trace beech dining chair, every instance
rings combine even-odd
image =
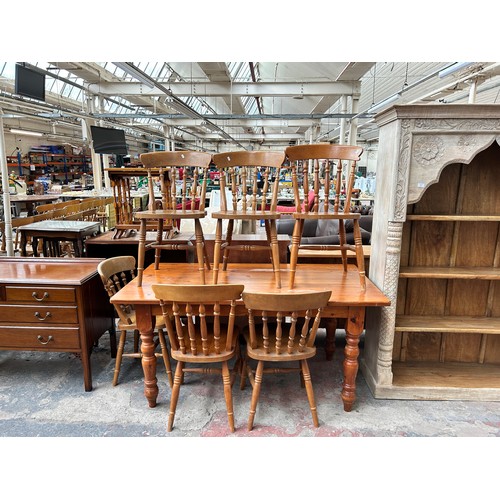
[[[116,357],[113,380],[113,386],[117,386],[123,357],[141,359],[142,355],[139,349],[139,331],[136,324],[135,311],[132,306],[115,304],[115,308],[118,318],[118,323],[117,327],[120,332],[120,335]],[[99,263],[97,270],[109,297],[111,297],[116,293],[135,277],[136,259],[132,256],[119,256],[107,259]],[[161,353],[155,353],[155,357],[161,357],[164,361],[167,377],[170,387],[172,387],[173,383],[171,364],[166,339],[163,331],[165,327],[163,317],[160,315],[156,317],[156,332],[155,347],[160,343]],[[133,338],[134,346],[132,352],[123,352],[129,330],[133,332]]]
[[[157,210],[154,203],[149,210],[136,212],[134,217],[141,221],[138,260],[138,270],[139,286],[142,286],[142,274],[144,266],[145,233],[147,221],[157,221],[156,241],[147,246],[155,249],[155,269],[158,269],[162,249],[167,250],[193,250],[192,242],[179,243],[170,237],[164,237],[164,221],[169,221],[178,231],[182,220],[194,220],[196,254],[202,284],[205,284],[205,266],[209,271],[211,268],[206,249],[202,226],[200,221],[206,216],[205,204],[209,165],[211,161],[211,154],[197,151],[177,151],[173,152],[158,152],[141,154],[141,161],[146,168],[156,168],[168,170],[169,182],[161,182],[162,200],[162,208]]]
[[[364,148],[357,146],[324,143],[289,146],[285,151],[290,164],[295,201],[295,210],[292,214],[295,220],[290,253],[290,266],[289,289],[294,288],[299,249],[318,250],[340,250],[344,272],[347,272],[347,251],[355,253],[361,288],[365,290],[365,268],[360,225],[359,226],[360,213],[352,213],[351,202],[355,179],[356,163],[360,158]],[[339,245],[302,245],[301,241],[304,224],[307,219],[316,219],[319,223],[330,220],[338,220]],[[346,243],[345,223],[351,219],[353,225],[354,246]],[[313,203],[304,201],[311,196],[311,190],[313,194]]]
[[[307,360],[316,354],[315,340],[321,317],[322,308],[326,307],[331,294],[330,290],[316,292],[304,292],[275,294],[255,292],[243,292],[242,296],[245,306],[248,310],[248,328],[244,333],[246,348],[241,370],[241,388],[244,388],[245,379],[247,375],[253,388],[247,429],[252,431],[264,373],[277,373],[300,372],[306,391],[314,426],[318,427],[319,423],[310,372]],[[299,367],[283,367],[283,363],[291,364],[299,361]],[[248,358],[257,361],[256,369],[251,368]],[[281,364],[275,368],[264,368],[265,364]]]
[[[281,289],[279,249],[276,225],[276,220],[282,216],[277,210],[278,188],[281,169],[285,158],[284,153],[273,151],[237,151],[215,154],[212,158],[220,173],[220,186],[221,200],[220,209],[212,213],[212,217],[216,220],[216,231],[214,247],[213,282],[217,283],[218,279],[221,251],[223,251],[222,260],[222,270],[226,271],[230,256],[230,251],[236,250],[245,251],[268,251],[275,275],[276,287]],[[267,241],[267,246],[259,245],[247,245],[235,244],[232,240],[235,221],[264,221]],[[223,221],[227,221],[227,229],[224,241],[222,241]],[[226,187],[230,189],[232,199],[227,198]]]
[[[240,299],[244,286],[236,284],[202,285],[187,285],[153,284],[152,289],[162,308],[164,322],[171,343],[171,355],[177,362],[174,378],[167,429],[172,430],[181,386],[185,372],[193,372],[205,374],[217,373],[222,375],[228,420],[231,432],[235,431],[232,397],[232,387],[236,374],[241,371],[238,337],[235,325],[235,316],[236,300]],[[192,367],[193,364],[209,365],[220,364],[221,368],[209,368]],[[238,354],[233,370],[229,369],[228,362]]]

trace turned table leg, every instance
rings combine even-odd
[[[345,356],[343,364],[344,381],[341,395],[344,405],[344,411],[348,412],[352,410],[353,404],[356,398],[356,377],[359,366],[358,360],[359,352],[359,340],[364,327],[364,323],[365,307],[351,307],[349,310],[349,315],[346,321],[346,337]]]
[[[335,350],[335,337],[337,326],[337,318],[329,318],[325,320],[326,337],[325,342],[325,348],[326,360],[331,361],[333,358]]]
[[[153,339],[153,333],[155,325],[150,306],[146,305],[136,305],[136,318],[137,326],[140,332],[141,338],[141,349],[142,357],[141,361],[144,374],[144,393],[148,401],[148,405],[152,408],[156,406],[158,392],[158,388],[156,374],[156,368],[157,360],[155,354],[155,345]]]

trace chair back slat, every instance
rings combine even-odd
[[[185,355],[189,348],[191,356],[208,356],[212,354],[218,355],[234,349],[234,337],[236,301],[242,297],[243,285],[231,285],[227,284],[215,285],[182,285],[154,284],[151,289],[159,301],[173,350],[179,350]],[[223,315],[227,320],[227,327],[225,327],[226,343],[222,344],[222,305],[230,310]],[[210,323],[206,320],[208,307],[214,320]],[[176,319],[172,323],[172,315]],[[183,320],[187,323],[187,327],[183,324]]]
[[[281,312],[277,312],[276,317],[276,335],[275,350],[276,354],[280,354],[281,353],[281,349],[283,329],[282,325],[283,323],[283,313]]]
[[[262,348],[265,353],[279,355],[293,354],[297,352],[303,352],[305,348],[313,346],[321,318],[322,310],[328,303],[332,291],[326,291],[271,294],[258,292],[243,292],[242,298],[248,311],[248,318],[250,345],[254,350],[258,342],[258,338],[262,338]],[[298,317],[304,321],[299,335],[297,331]],[[288,317],[291,325],[285,329]],[[271,340],[274,336],[274,346],[270,345]],[[260,315],[259,321],[255,320],[256,315]],[[283,339],[288,332],[288,340]],[[274,330],[271,334],[271,325]],[[260,329],[256,328],[259,323]]]
[[[188,337],[190,350],[193,355],[197,355],[196,340],[195,326],[194,322],[193,317],[192,305],[188,303],[186,306],[186,314],[188,330]]]
[[[146,168],[157,168],[164,169],[169,174],[168,179],[161,177],[160,186],[162,197],[162,209],[182,213],[204,210],[210,164],[212,157],[210,153],[191,151],[162,152],[145,153],[141,155],[141,161]]]
[[[289,336],[287,346],[287,352],[291,355],[294,351],[294,344],[296,332],[297,322],[297,318],[298,316],[296,311],[293,311],[291,318],[291,324],[289,332]]]
[[[279,179],[285,157],[283,152],[251,151],[235,151],[237,152],[218,153],[213,156],[213,161],[219,170],[221,182],[221,211],[229,211],[229,205],[226,195],[225,188],[229,181],[232,193],[232,201],[231,205],[233,211],[239,210],[244,213],[263,213],[267,210],[276,211]],[[238,197],[241,197],[241,204],[238,208]],[[275,178],[275,182],[271,185],[270,178]],[[257,179],[260,174],[261,180]],[[241,192],[237,191],[240,186]]]
[[[356,167],[364,148],[357,146],[320,143],[288,147],[285,151],[286,156],[289,160],[292,171],[292,181],[296,207],[298,212],[311,212],[311,215],[330,212],[334,214],[342,213],[350,213],[352,192],[354,188]],[[311,205],[307,202],[310,190],[314,192],[314,201]],[[312,173],[309,169],[309,162],[312,162]],[[333,207],[329,204],[333,194]]]
[[[202,347],[202,351],[205,356],[209,354],[209,348],[208,344],[209,340],[208,333],[206,317],[205,305],[200,303],[200,331]]]

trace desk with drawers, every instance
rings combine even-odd
[[[85,391],[92,391],[92,382],[90,357],[94,343],[108,330],[111,336],[111,352],[114,357],[116,353],[116,344],[113,314],[109,300],[97,271],[97,265],[102,259],[24,258],[1,257],[0,262],[0,350],[63,352],[71,352],[76,354],[82,361]]]

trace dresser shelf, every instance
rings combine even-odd
[[[473,316],[410,316],[398,315],[396,318],[395,331],[406,332],[439,332],[485,334],[500,334],[500,318],[495,317]]]
[[[489,280],[500,280],[500,268],[482,267],[443,267],[421,266],[417,266],[413,267],[401,267],[399,274],[400,278],[418,278],[427,279],[431,278],[440,279]]]
[[[407,221],[431,221],[468,222],[500,222],[500,216],[496,215],[467,215],[445,214],[438,215],[426,214],[407,214]]]

